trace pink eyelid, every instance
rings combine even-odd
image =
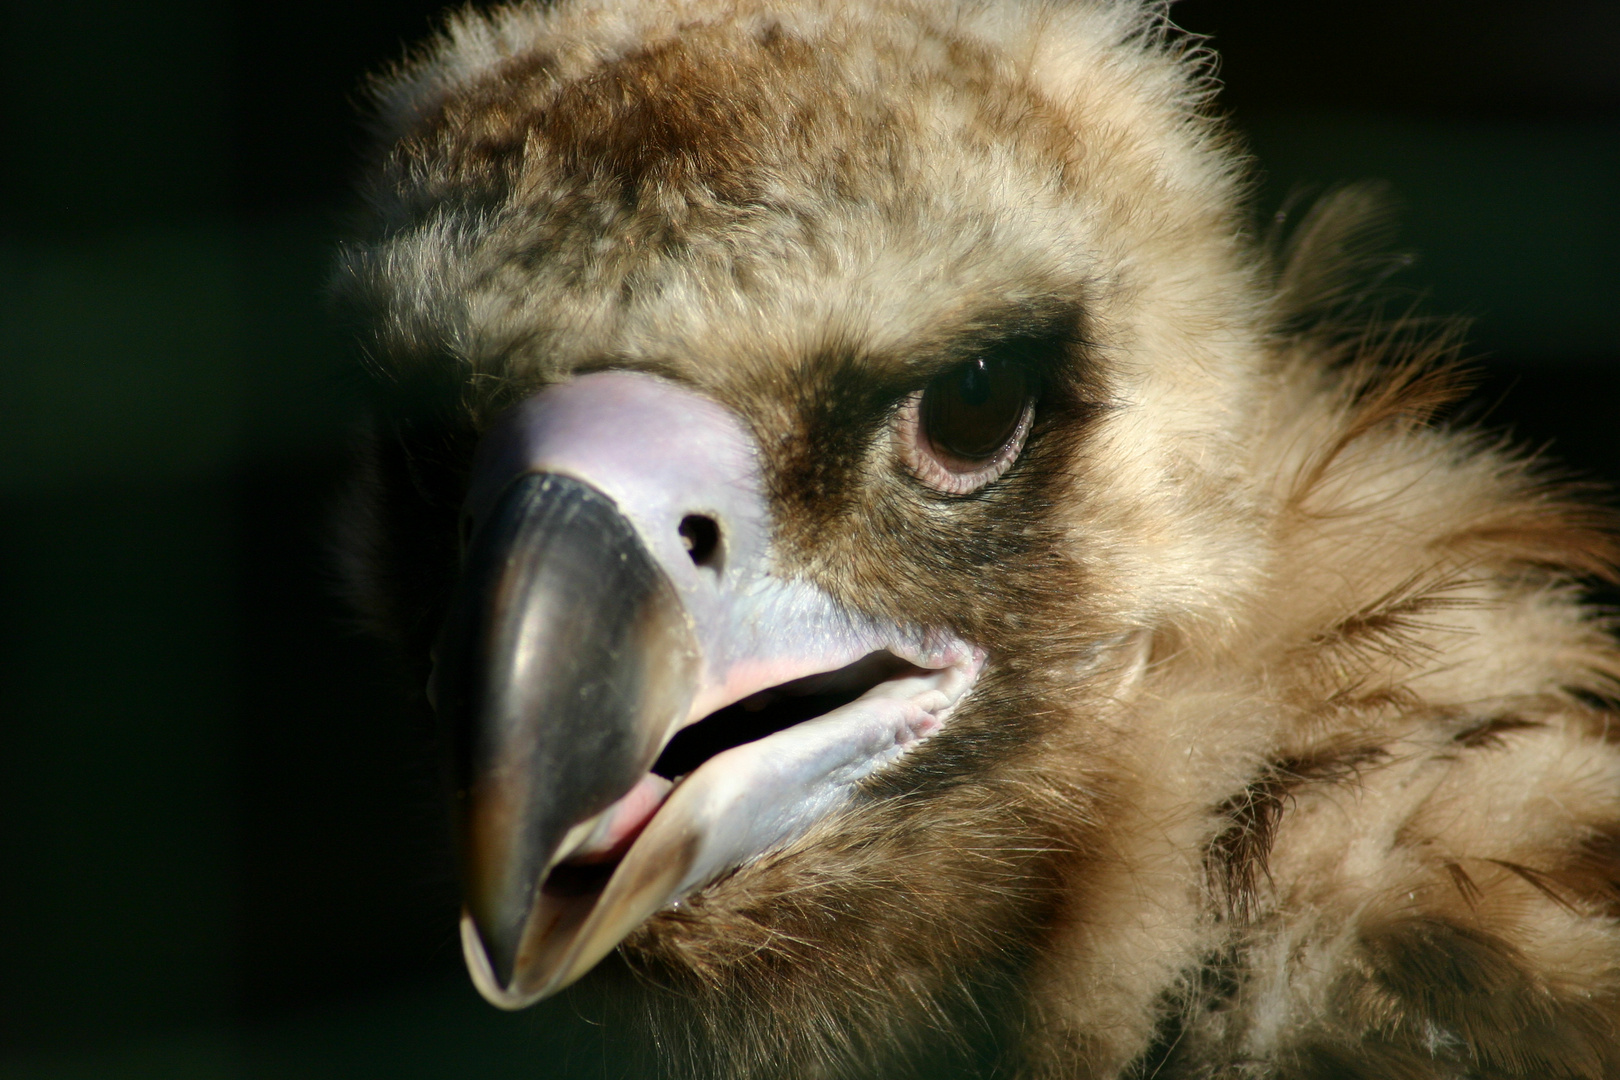
[[[902,461],[918,479],[941,493],[959,495],[973,492],[1003,475],[1022,450],[1033,420],[1033,400],[1027,402],[1014,432],[991,458],[981,463],[958,462],[943,454],[933,446],[921,424],[921,390],[910,395],[902,404],[898,414],[895,435],[897,451]]]

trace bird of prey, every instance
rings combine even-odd
[[[1250,228],[1245,159],[1211,109],[1210,57],[1145,0],[562,0],[466,11],[375,86],[377,142],[365,217],[336,274],[377,388],[346,546],[356,594],[416,662],[447,743],[465,901],[461,939],[478,990],[509,1010],[562,991],[618,949],[673,1057],[702,1077],[908,1075],[945,1060],[1013,1078],[1620,1078],[1620,742],[1612,708],[1620,654],[1579,590],[1616,556],[1603,514],[1507,446],[1435,418],[1455,391],[1446,334],[1358,315],[1380,227],[1364,192],[1327,197],[1279,241]]]

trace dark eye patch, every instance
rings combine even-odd
[[[819,519],[838,515],[866,500],[865,471],[873,450],[907,407],[920,414],[922,396],[928,395],[930,437],[918,441],[968,473],[1030,430],[1030,403],[1050,398],[1054,416],[1067,411],[1071,398],[1089,397],[1080,305],[1069,299],[1054,299],[1044,303],[986,310],[937,334],[880,354],[865,352],[855,343],[829,347],[805,357],[785,380],[779,371],[741,400],[756,399],[761,404],[741,406],[744,414],[779,417],[788,422],[760,430],[760,442],[775,466],[769,471],[777,500],[813,510]]]

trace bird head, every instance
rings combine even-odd
[[[1125,709],[1152,657],[1207,638],[1265,563],[1265,496],[1251,476],[1252,441],[1266,412],[1265,286],[1238,212],[1241,163],[1200,107],[1209,90],[1201,56],[1148,5],[1113,2],[575,2],[454,15],[441,36],[376,85],[378,140],[366,227],[341,255],[338,288],[358,315],[377,391],[355,565],[370,607],[416,658],[450,746],[464,889],[463,945],[476,985],[494,1004],[514,1009],[561,990],[615,949],[683,994],[753,995],[834,1040],[876,1039],[1027,956],[1107,859],[1107,826],[1140,739]]]

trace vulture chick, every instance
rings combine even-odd
[[[1364,330],[1347,321],[1376,221],[1356,192],[1330,198],[1272,247],[1245,231],[1243,159],[1207,111],[1209,58],[1153,4],[1127,0],[565,0],[467,12],[376,87],[379,142],[364,233],[342,252],[338,287],[360,319],[378,399],[348,551],[363,601],[414,657],[450,748],[465,901],[461,936],[474,982],[493,1004],[516,1009],[561,990],[620,949],[670,1052],[703,1076],[899,1074],[950,1058],[1019,1077],[1620,1078],[1620,757],[1608,704],[1620,656],[1577,592],[1614,554],[1601,517],[1497,444],[1431,422],[1451,394],[1445,347],[1411,326]]]

